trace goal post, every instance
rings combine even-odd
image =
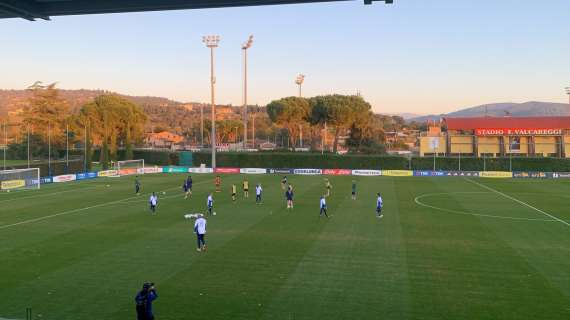
[[[40,189],[40,172],[39,168],[28,168],[26,169],[0,170],[0,191],[6,191],[22,189]]]
[[[145,164],[144,159],[139,159],[135,160],[131,160],[117,161],[116,164],[115,170],[117,170],[117,172],[118,176],[131,175],[140,174],[144,174],[144,170]]]

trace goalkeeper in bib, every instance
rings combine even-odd
[[[383,200],[380,193],[377,193],[376,210],[376,214],[378,218],[382,218],[383,216],[382,210],[383,204]]]
[[[285,193],[285,195],[287,203],[287,209],[293,209],[293,199],[294,195],[292,186],[290,185],[289,185],[287,190]]]
[[[140,180],[139,182],[139,178],[137,175],[135,178],[135,191],[136,195],[140,195],[141,187]]]

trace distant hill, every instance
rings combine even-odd
[[[508,115],[516,117],[519,116],[566,116],[570,115],[570,105],[563,103],[557,103],[530,101],[531,102],[519,103],[499,103],[482,105],[463,109],[443,115],[429,115],[408,119],[408,121],[427,122],[425,121],[432,120],[439,121],[440,118],[445,117],[472,117],[491,116],[500,117]]]

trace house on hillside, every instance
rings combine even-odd
[[[160,148],[170,148],[174,145],[184,142],[184,137],[167,131],[164,131],[159,133],[153,133],[149,134],[145,140],[145,143],[149,146]]]

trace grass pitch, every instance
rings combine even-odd
[[[235,182],[240,190],[243,176],[223,176],[223,193],[214,193],[216,217],[208,218],[208,253],[197,253],[192,222],[183,219],[184,213],[204,212],[207,193],[214,190],[212,175],[194,175],[194,196],[184,200],[181,186],[186,175],[142,175],[143,196],[134,196],[134,177],[112,178],[44,186],[40,191],[0,193],[0,317],[24,319],[26,307],[32,307],[35,319],[134,319],[134,296],[144,281],[155,281],[159,296],[155,304],[156,319],[570,319],[570,180],[505,180],[450,178],[330,177],[334,192],[328,199],[330,219],[319,218],[319,197],[324,191],[323,176],[288,176],[295,189],[295,209],[287,211],[278,175],[249,176],[251,198],[231,202],[230,187]],[[149,215],[147,203],[150,191],[161,192],[157,216]],[[384,219],[375,218],[375,192],[381,192],[385,202]],[[258,181],[264,186],[264,204],[256,206],[253,188]],[[358,180],[358,200],[350,200],[351,179]]]

